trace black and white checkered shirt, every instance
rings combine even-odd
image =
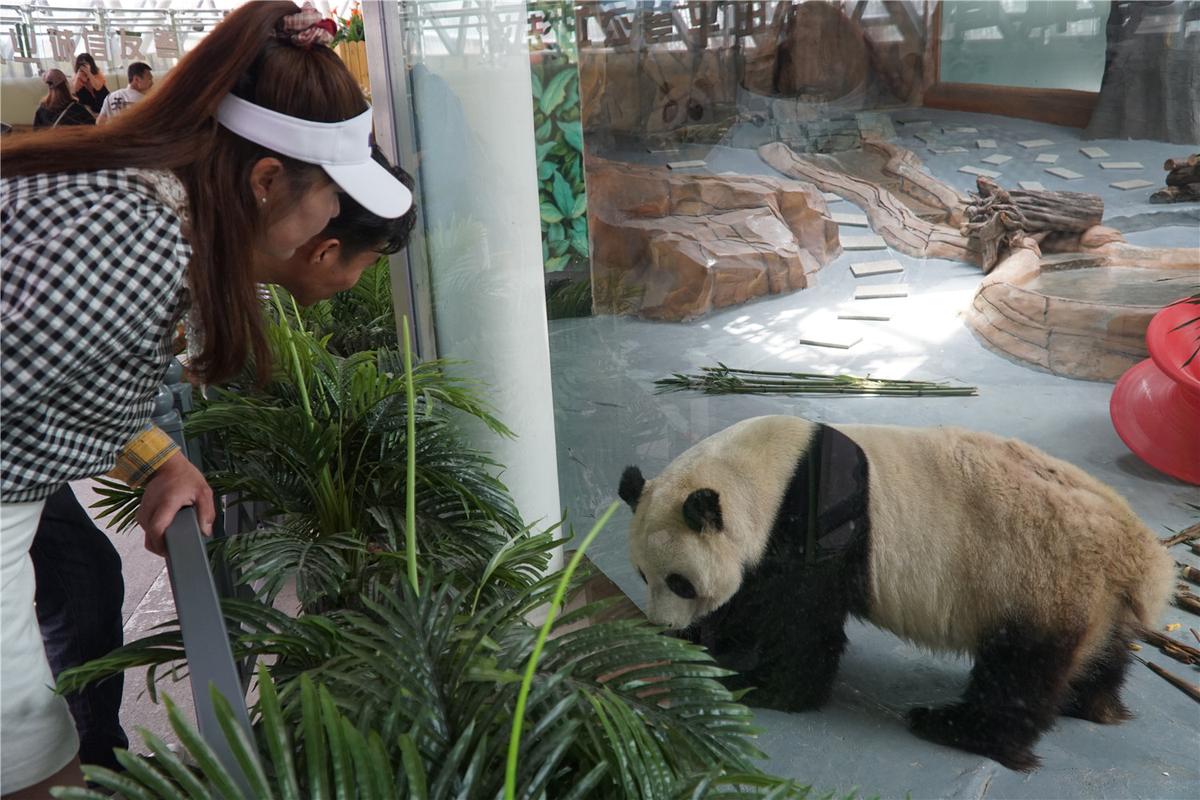
[[[154,396],[171,356],[176,323],[188,303],[184,277],[192,252],[182,233],[180,218],[145,174],[135,170],[92,171],[0,179],[0,332],[0,500],[9,503],[43,500],[65,481],[103,474],[112,468],[120,449],[151,417]]]

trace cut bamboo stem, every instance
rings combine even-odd
[[[1165,547],[1170,547],[1183,542],[1192,542],[1200,539],[1200,523],[1197,523],[1161,541]]]
[[[1200,664],[1200,650],[1154,630],[1145,629],[1140,632],[1140,639],[1156,647],[1164,654],[1176,660],[1189,665]]]
[[[707,394],[833,394],[887,396],[972,396],[977,394],[976,387],[954,386],[936,382],[882,379],[849,375],[827,375],[811,373],[779,372],[730,368],[720,363],[717,367],[702,367],[699,375],[677,373],[668,378],[658,379],[655,383],[658,393],[689,390],[701,391]]]
[[[1190,592],[1185,591],[1181,591],[1176,593],[1174,600],[1177,606],[1194,614],[1200,615],[1200,597]]]
[[[1133,653],[1133,657],[1145,665],[1154,672],[1190,697],[1195,701],[1200,703],[1200,686],[1193,685],[1153,663],[1146,660]]]
[[[1200,569],[1186,564],[1177,563],[1179,570],[1179,575],[1186,580],[1196,584],[1200,584]]]

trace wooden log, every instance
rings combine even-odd
[[[978,193],[972,195],[972,201],[966,210],[966,221],[960,231],[980,246],[985,272],[990,271],[1000,259],[1003,251],[1013,247],[1025,236],[1068,234],[1078,234],[1098,225],[1103,217],[1103,201],[1099,196],[1084,193],[1016,190],[1006,190],[989,178],[981,176],[977,178]]]

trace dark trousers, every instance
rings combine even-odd
[[[67,484],[47,499],[31,549],[36,579],[36,611],[50,666],[56,677],[62,670],[105,655],[123,643],[122,609],[124,589],[120,557],[105,533],[96,527]],[[118,675],[66,697],[81,740],[80,759],[85,764],[94,764],[120,770],[112,749],[128,747],[128,739],[119,722],[124,677]]]

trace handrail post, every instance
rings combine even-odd
[[[213,686],[230,704],[238,724],[253,742],[253,734],[245,701],[245,688],[232,652],[217,589],[194,508],[180,509],[166,531],[167,568],[183,640],[199,731],[245,797],[250,798],[249,784],[218,722],[210,690]],[[172,383],[161,384],[156,399],[153,422],[173,438],[193,461],[199,460],[198,448],[193,444],[191,454],[184,438],[180,406],[189,411],[191,402],[190,386],[178,387],[183,371],[176,361],[165,378]]]

